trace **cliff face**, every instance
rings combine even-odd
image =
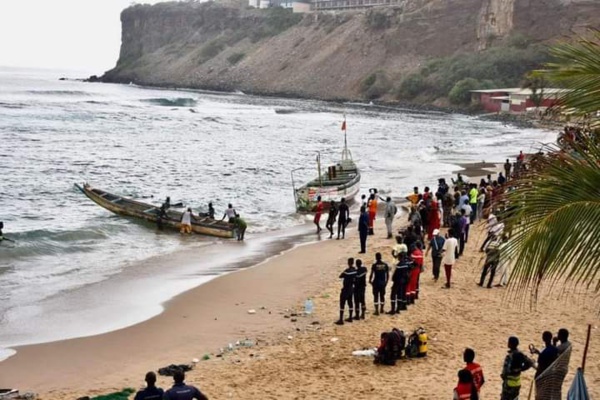
[[[277,9],[263,10],[246,10],[209,3],[161,3],[151,6],[138,4],[122,12],[122,45],[118,65],[102,77],[105,82],[134,82],[140,84],[230,90],[269,94],[280,94],[327,99],[364,99],[364,81],[375,74],[386,84],[391,85],[429,59],[483,50],[517,32],[536,41],[549,41],[579,33],[600,22],[600,1],[592,0],[405,0],[400,6],[359,12],[295,15]]]

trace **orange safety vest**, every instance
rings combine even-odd
[[[455,391],[459,400],[469,400],[471,399],[472,389],[472,384],[470,383],[458,383],[457,388],[456,386]]]

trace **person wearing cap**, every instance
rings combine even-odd
[[[157,378],[154,372],[151,371],[146,374],[145,379],[147,386],[143,389],[137,392],[133,400],[162,400],[164,393],[163,389],[156,387],[155,385]]]
[[[173,376],[174,384],[171,389],[167,390],[164,395],[163,400],[191,400],[195,399],[200,400],[208,400],[208,397],[203,394],[199,389],[191,385],[187,385],[184,383],[185,375],[184,371],[178,369]]]
[[[425,256],[429,256],[428,255],[431,250],[432,256],[432,267],[433,279],[437,282],[439,278],[440,273],[440,269],[443,257],[443,252],[445,240],[440,234],[439,228],[433,231],[433,237],[430,241],[428,248],[427,248]]]
[[[519,398],[521,383],[521,373],[527,370],[533,366],[533,362],[518,349],[519,339],[512,335],[508,340],[508,353],[505,358],[502,371],[501,376],[503,382],[502,387],[501,400],[515,400]]]
[[[396,206],[392,201],[391,197],[387,197],[386,200],[385,218],[385,222],[387,230],[387,239],[391,239],[393,237],[392,228],[393,219],[397,212],[397,208]]]

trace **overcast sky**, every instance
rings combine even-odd
[[[70,69],[101,73],[113,67],[118,59],[121,32],[120,12],[134,2],[130,0],[0,0],[0,66],[13,66]],[[142,0],[137,3],[156,3],[160,0]]]

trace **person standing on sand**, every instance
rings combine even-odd
[[[545,345],[544,349],[540,351],[531,345],[530,346],[530,350],[532,354],[538,354],[537,370],[536,368],[535,379],[539,376],[557,359],[559,354],[558,349],[552,342],[553,334],[549,331],[545,331],[542,335],[542,339]],[[536,392],[540,391],[536,384]]]
[[[339,320],[335,323],[338,325],[343,325],[344,321],[343,317],[346,303],[348,304],[349,312],[349,317],[345,320],[348,322],[352,322],[353,302],[353,296],[354,288],[357,272],[354,266],[354,258],[349,258],[347,262],[349,266],[340,274],[339,278],[343,280],[342,283],[342,288],[340,294],[340,301]]]
[[[164,390],[155,386],[157,378],[154,372],[150,371],[145,375],[145,380],[147,387],[137,392],[133,400],[162,400],[164,395]]]
[[[460,209],[460,215],[458,221],[458,238],[459,242],[458,257],[462,256],[465,248],[468,223],[469,221],[465,208]],[[470,207],[468,204],[464,207]]]
[[[376,218],[378,203],[376,193],[372,193],[369,198],[367,205],[368,211],[369,211],[368,216],[368,225],[369,229],[368,234],[370,235],[374,235],[374,222]]]
[[[454,206],[454,198],[452,194],[449,190],[443,195],[442,203],[443,207],[443,226],[446,227],[450,227],[450,221],[452,214],[452,210]]]
[[[418,187],[414,187],[413,191],[414,192],[404,198],[412,203],[410,204],[414,206],[415,206],[418,204],[419,198],[419,189]]]
[[[363,205],[360,210],[360,214],[358,223],[358,227],[360,244],[361,249],[359,253],[363,254],[366,253],[366,247],[367,237],[369,233],[369,216],[366,211],[366,209]]]
[[[477,189],[477,185],[475,184],[471,184],[470,186],[471,188],[469,192],[469,204],[471,208],[471,212],[469,216],[470,220],[470,222],[472,225],[475,221],[477,214],[477,208],[479,191]]]
[[[407,299],[406,295],[409,276],[409,271],[411,266],[411,262],[406,252],[400,254],[400,259],[393,272],[392,277],[392,293],[391,297],[392,301],[392,309],[388,314],[392,315],[400,313],[401,310],[407,310]]]
[[[363,265],[362,260],[358,259],[356,261],[356,277],[354,289],[354,296],[355,320],[365,319],[366,305],[365,301],[366,283],[367,268]]]
[[[409,273],[409,278],[407,288],[407,304],[414,304],[419,296],[419,280],[420,276],[423,266],[423,260],[422,243],[419,241],[417,241],[413,250],[410,255],[410,259],[412,260],[412,267]]]
[[[195,399],[200,400],[208,400],[208,397],[203,394],[200,390],[195,387],[191,385],[184,384],[185,374],[182,370],[178,370],[173,374],[174,383],[173,387],[165,392],[163,399],[166,400],[191,400]]]
[[[345,237],[345,229],[348,224],[350,220],[349,212],[349,208],[346,203],[345,198],[342,198],[338,209],[338,232],[337,239],[340,240],[340,232],[343,240]]]
[[[456,260],[456,252],[458,245],[457,239],[453,236],[454,232],[450,229],[447,235],[444,243],[443,252],[443,258],[442,262],[444,266],[446,281],[445,288],[451,288],[451,275],[453,266]]]
[[[501,400],[514,400],[519,398],[521,383],[521,373],[532,367],[533,362],[518,349],[519,341],[517,337],[511,336],[508,340],[508,346],[509,350],[504,362],[501,377],[503,381],[502,387]]]
[[[328,218],[326,224],[326,229],[329,230],[330,234],[330,240],[333,236],[333,226],[336,220],[338,210],[335,204],[335,201],[332,200],[330,203]]]
[[[436,198],[431,200],[428,214],[427,237],[429,240],[433,238],[433,231],[440,228],[440,224],[441,220],[440,217],[439,200],[436,194]]]
[[[478,285],[483,288],[485,279],[489,271],[490,275],[488,282],[487,289],[492,288],[492,284],[500,261],[500,245],[504,238],[497,238],[489,243],[489,244],[486,248],[486,258]]]
[[[507,180],[510,180],[511,178],[511,171],[512,165],[509,159],[506,159],[506,161],[504,165],[505,176]]]
[[[439,278],[441,265],[443,256],[443,252],[445,240],[440,234],[439,228],[433,231],[433,238],[430,240],[429,247],[427,248],[425,256],[427,256],[431,250],[432,254],[432,267],[433,279],[437,282]]]
[[[391,197],[387,197],[386,199],[385,222],[387,230],[387,239],[391,239],[393,236],[392,229],[393,219],[397,212],[397,208],[396,206],[392,201]]]
[[[500,172],[497,180],[498,184],[502,186],[506,183],[506,179],[502,174],[502,172]]]
[[[315,214],[313,222],[314,222],[317,228],[317,234],[321,232],[322,230],[320,226],[320,220],[323,210],[323,204],[321,200],[321,196],[317,196],[317,203],[315,211]]]
[[[387,284],[389,280],[389,267],[386,263],[382,261],[382,256],[380,252],[375,254],[376,262],[372,266],[371,272],[369,278],[369,283],[373,286],[374,306],[375,310],[374,315],[378,315],[384,312],[385,294]]]
[[[465,369],[471,373],[473,377],[473,383],[474,383],[478,393],[479,393],[481,388],[485,382],[483,371],[480,365],[474,362],[475,357],[475,353],[473,349],[467,348],[463,354],[463,359],[466,364]]]

